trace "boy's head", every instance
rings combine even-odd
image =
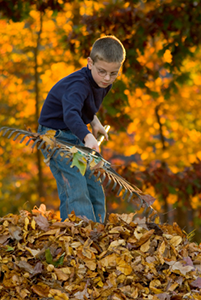
[[[98,85],[100,87],[105,88],[114,82],[119,73],[119,71],[125,59],[125,50],[122,44],[116,37],[112,36],[105,36],[96,40],[92,47],[91,53],[87,60],[88,60],[88,66],[91,71],[92,76],[94,80]]]
[[[126,54],[125,53],[125,49],[121,42],[114,36],[103,36],[95,41],[92,47],[91,53],[90,54],[90,58],[93,60],[94,64],[97,60],[101,60],[109,63],[112,62],[116,62],[121,64],[124,62]]]

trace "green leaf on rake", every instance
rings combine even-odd
[[[71,166],[71,168],[75,166],[79,169],[80,173],[84,176],[84,175],[86,171],[87,165],[87,161],[86,159],[81,153],[77,152],[75,153],[73,153],[73,158]]]

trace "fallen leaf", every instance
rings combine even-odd
[[[16,241],[20,241],[22,238],[22,229],[18,226],[14,226],[16,225],[9,224],[8,228],[9,230],[9,232],[12,238],[18,240]]]
[[[49,223],[47,219],[43,216],[41,214],[36,217],[34,217],[34,219],[36,223],[42,230],[47,231],[49,228]]]
[[[0,244],[4,244],[11,236],[9,235],[0,235]]]
[[[22,269],[23,269],[31,274],[33,274],[34,270],[33,266],[28,263],[25,261],[18,261],[17,260],[16,265]]]
[[[182,241],[182,237],[180,236],[174,236],[174,238],[173,236],[169,242],[171,245],[175,247],[179,245]]]
[[[141,245],[140,250],[140,251],[144,252],[144,253],[148,251],[150,247],[150,238],[148,241]]]
[[[171,261],[169,262],[165,262],[171,266],[171,270],[174,271],[175,271],[175,270],[180,272],[181,274],[186,275],[186,273],[187,273],[193,270],[195,268],[191,266],[182,266],[184,265],[180,262]]]
[[[65,274],[62,270],[55,268],[54,269],[55,274],[56,273],[58,280],[65,281],[67,281],[69,279],[69,275]]]
[[[48,297],[50,288],[49,286],[43,283],[38,283],[37,285],[33,285],[31,288],[33,292],[39,296],[44,297]]]
[[[121,271],[122,273],[126,275],[130,275],[132,272],[133,271],[131,266],[130,265],[130,264],[125,261],[121,259],[117,259],[117,270]]]
[[[201,289],[201,277],[198,277],[198,278],[190,283],[190,285],[194,287],[199,288]]]

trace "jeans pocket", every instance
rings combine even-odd
[[[43,131],[43,127],[44,126],[40,125],[39,124],[37,132],[41,134]]]
[[[57,129],[54,137],[57,138],[62,137],[62,130],[58,129],[58,131]]]

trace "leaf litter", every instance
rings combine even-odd
[[[0,218],[0,300],[46,299],[65,300],[87,299],[104,300],[108,299],[117,300],[134,299],[173,300],[188,299],[201,300],[201,246],[189,241],[186,233],[182,231],[176,223],[172,225],[164,224],[146,223],[146,219],[140,219],[134,213],[126,214],[110,214],[105,224],[96,223],[85,218],[76,217],[73,212],[64,223],[51,211],[47,211],[43,203],[39,208],[35,207],[32,212],[22,211],[17,215],[10,214]]]

